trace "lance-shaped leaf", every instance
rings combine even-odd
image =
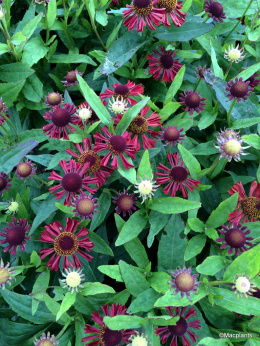
[[[149,206],[150,209],[155,210],[161,213],[166,214],[176,214],[185,212],[189,210],[197,209],[201,207],[201,203],[182,199],[183,198],[175,197],[164,197],[166,198],[153,199],[150,205]]]
[[[116,315],[118,316],[111,317],[107,317],[109,316],[104,317],[104,322],[107,327],[112,330],[116,330],[129,329],[141,328],[147,320],[143,318],[138,316]]]

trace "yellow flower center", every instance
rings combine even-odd
[[[16,212],[17,211],[19,207],[19,203],[14,201],[15,202],[11,202],[8,208],[9,211],[12,212]]]
[[[229,51],[228,54],[229,58],[234,61],[238,60],[241,56],[240,50],[236,49],[233,49]]]
[[[139,184],[138,188],[139,192],[143,195],[148,195],[152,192],[153,186],[153,184],[149,181],[143,181]]]
[[[147,340],[144,337],[140,336],[136,336],[132,341],[132,346],[147,346],[148,344]]]
[[[238,155],[241,151],[242,148],[240,142],[235,139],[230,139],[224,144],[223,149],[226,154],[232,156]]]
[[[80,285],[81,281],[81,278],[78,272],[71,272],[67,275],[66,280],[66,282],[69,287],[74,288]]]
[[[10,277],[10,273],[9,273],[8,269],[7,269],[3,267],[1,268],[0,269],[0,285],[4,284],[8,281]]]
[[[92,113],[90,109],[86,108],[81,108],[78,113],[78,115],[82,120],[86,120],[90,118]]]
[[[239,293],[246,293],[250,291],[251,285],[250,280],[245,277],[238,277],[236,281],[235,286],[236,288]]]

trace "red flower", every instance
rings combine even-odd
[[[97,180],[97,184],[96,182],[98,188],[102,186],[107,180],[111,175],[113,171],[113,169],[102,164],[101,165],[101,161],[102,157],[100,156],[92,150],[92,146],[91,139],[90,137],[82,139],[83,144],[75,144],[73,143],[75,147],[76,147],[80,154],[80,155],[77,154],[69,148],[65,150],[67,153],[78,159],[78,161],[82,166],[86,163],[90,163],[86,171],[89,174],[93,174],[95,179]]]
[[[91,314],[93,322],[95,322],[101,326],[101,328],[94,327],[86,323],[84,329],[87,334],[91,334],[80,341],[84,343],[94,339],[98,340],[90,342],[86,345],[91,346],[99,346],[97,345],[103,346],[107,345],[112,346],[120,346],[122,341],[127,344],[129,339],[131,335],[136,333],[136,331],[130,329],[114,330],[109,329],[103,322],[105,316],[112,317],[119,315],[129,315],[126,313],[127,309],[124,305],[113,303],[110,309],[108,305],[103,305],[101,308],[103,312],[104,316],[101,318],[99,311],[95,312]]]
[[[173,50],[166,51],[164,47],[159,47],[159,51],[157,50],[153,50],[153,51],[158,57],[149,54],[147,57],[148,61],[149,59],[150,74],[153,74],[154,80],[158,80],[161,75],[163,74],[162,79],[162,81],[169,82],[173,81],[176,75],[182,66],[178,61],[176,58],[174,61],[175,52],[171,51]]]
[[[110,4],[110,6],[115,6],[116,4],[120,4],[120,0],[112,0]]]
[[[158,115],[158,113],[154,112],[146,118],[145,117],[151,108],[146,106],[141,110],[141,114],[137,116],[133,119],[128,128],[129,135],[129,139],[132,139],[132,143],[138,152],[140,148],[139,134],[141,135],[143,143],[143,147],[145,150],[151,148],[155,148],[156,141],[148,137],[145,133],[149,133],[152,137],[157,138],[159,134],[159,132],[150,129],[149,130],[147,126],[156,127],[161,125],[160,121],[161,119]],[[115,124],[119,123],[122,118],[122,115],[118,114],[115,120]],[[131,136],[132,134],[133,138]]]
[[[124,22],[124,26],[128,27],[129,31],[133,31],[136,26],[137,33],[138,33],[143,31],[147,22],[148,27],[152,30],[156,29],[153,24],[160,25],[160,23],[163,19],[164,9],[159,9],[152,6],[157,4],[157,0],[133,0],[133,5],[126,5],[128,9],[123,12],[125,20]]]
[[[68,129],[73,133],[76,129],[70,124],[76,125],[79,123],[79,119],[75,116],[71,116],[75,113],[76,109],[77,108],[67,102],[62,109],[61,105],[53,107],[53,109],[45,113],[44,119],[52,121],[50,123],[42,127],[42,128],[46,135],[50,135],[49,138],[56,138],[60,139],[61,137],[64,139],[69,139],[68,134]]]
[[[121,97],[124,101],[125,99],[131,104],[129,105],[134,105],[138,102],[133,99],[129,96],[139,96],[139,94],[143,94],[144,90],[141,84],[137,85],[136,86],[134,82],[128,81],[127,84],[122,84],[116,83],[112,85],[112,86],[114,90],[107,88],[104,92],[100,94],[100,99],[102,100],[106,98],[110,98],[112,97],[121,99]]]
[[[48,262],[47,266],[52,270],[58,270],[61,257],[63,257],[63,268],[68,270],[69,266],[78,268],[82,266],[82,264],[77,257],[76,253],[80,255],[90,262],[93,257],[78,248],[84,248],[89,252],[93,250],[94,244],[89,239],[88,235],[89,233],[86,228],[82,227],[77,234],[74,234],[76,229],[81,222],[74,219],[66,218],[66,227],[64,228],[59,221],[55,221],[49,225],[45,226],[45,230],[41,233],[40,241],[54,244],[53,248],[41,249],[40,254],[41,259],[42,259],[51,254],[54,253]],[[72,262],[71,264],[67,256],[72,256]],[[83,239],[78,239],[83,237]]]
[[[8,191],[10,189],[11,185],[10,183],[11,179],[12,178],[8,178],[10,177],[2,171],[1,173],[0,171],[0,195],[2,194],[3,190],[4,190]]]
[[[180,10],[182,7],[182,1],[172,0],[158,0],[157,5],[160,8],[164,8],[165,12],[163,18],[163,25],[166,26],[170,26],[171,25],[168,17],[168,13],[173,23],[176,27],[181,27],[184,22],[185,24],[185,19],[186,13]]]
[[[179,166],[179,158],[178,153],[173,153],[175,154],[168,153],[167,156],[172,168],[170,169],[164,165],[160,163],[156,168],[162,170],[167,173],[156,172],[156,175],[162,176],[160,178],[156,178],[157,184],[161,185],[169,181],[168,185],[162,190],[166,195],[170,192],[170,196],[174,196],[175,197],[178,190],[182,192],[184,198],[188,196],[185,187],[192,191],[199,186],[200,182],[196,180],[189,178],[188,177],[189,172],[187,168],[183,167],[184,163],[181,158],[181,163]]]
[[[108,138],[102,135],[97,132],[92,136],[98,140],[95,142],[94,151],[98,152],[109,149],[109,153],[100,161],[102,165],[106,166],[111,156],[114,156],[111,165],[114,169],[117,168],[118,170],[118,156],[119,156],[123,164],[126,169],[130,169],[131,167],[135,167],[131,163],[127,161],[123,154],[127,154],[131,158],[135,159],[135,153],[136,149],[133,144],[131,144],[128,138],[129,134],[127,132],[123,132],[122,135],[117,135],[111,134],[108,130],[107,126],[101,128],[101,130]],[[106,143],[102,143],[103,140]]]
[[[174,307],[175,313],[173,315],[173,307],[166,307],[167,312],[173,317],[180,316],[179,320],[177,321],[176,325],[171,325],[163,327],[156,328],[155,334],[161,335],[160,340],[162,340],[162,344],[165,344],[168,338],[172,336],[172,340],[171,341],[170,346],[177,346],[178,344],[177,338],[180,337],[182,342],[183,346],[190,346],[191,344],[189,340],[185,334],[187,334],[194,343],[198,337],[195,333],[189,330],[189,328],[200,329],[200,321],[198,320],[187,322],[188,319],[196,315],[196,310],[192,307],[187,312],[188,306],[184,307]]]
[[[245,219],[241,222],[249,222],[247,221],[253,222],[260,218],[260,184],[256,181],[252,182],[250,187],[249,198],[246,194],[243,185],[241,181],[234,184],[228,192],[230,196],[238,192],[239,194],[237,206],[235,211],[230,213],[228,219],[232,224],[235,222],[240,223],[242,219]]]
[[[59,163],[66,174],[62,177],[55,172],[56,171],[51,172],[51,176],[48,177],[48,179],[53,180],[57,180],[62,182],[56,186],[54,186],[49,189],[52,194],[59,189],[63,189],[55,194],[56,199],[60,199],[63,195],[67,194],[64,204],[70,206],[73,198],[75,198],[77,193],[83,194],[84,193],[82,189],[83,188],[89,192],[93,193],[97,191],[97,189],[88,187],[88,184],[95,184],[99,181],[95,178],[90,178],[89,176],[83,177],[89,166],[89,162],[85,163],[83,167],[80,163],[78,163],[74,160],[71,159],[67,165],[66,160],[61,160]]]

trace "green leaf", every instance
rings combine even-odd
[[[147,179],[151,179],[153,175],[153,174],[150,162],[149,156],[149,152],[150,151],[146,150],[144,152],[138,168],[137,175],[137,182],[138,180],[140,181],[139,177],[143,179],[143,180],[147,178]]]
[[[206,224],[209,227],[216,228],[220,226],[225,223],[228,219],[230,213],[234,211],[236,207],[238,199],[238,193],[236,193],[219,204],[219,206],[212,212],[207,221]]]
[[[138,316],[116,315],[118,316],[111,317],[105,316],[104,318],[104,322],[107,327],[112,330],[131,329],[141,328],[144,324],[145,323],[145,319]]]
[[[147,238],[147,246],[150,248],[152,245],[155,237],[164,227],[168,221],[169,217],[169,215],[160,213],[155,210],[151,210],[150,214],[149,215],[149,222],[151,226],[149,232],[149,234]]]
[[[126,31],[123,35],[112,44],[107,54],[104,62],[101,68],[100,73],[108,75],[116,71],[128,61],[132,58],[131,57],[148,41],[144,41],[137,33],[133,33]]]
[[[192,230],[196,231],[194,232],[198,232],[200,233],[204,232],[204,230],[205,226],[203,222],[197,218],[191,218],[189,219],[188,220],[188,224]]]
[[[123,279],[118,265],[102,265],[98,267],[98,270],[104,274],[114,279],[119,282],[123,282]]]
[[[214,75],[222,79],[224,78],[223,70],[220,67],[218,63],[217,57],[213,46],[212,47],[211,42],[210,40],[211,50],[211,59],[213,67]]]
[[[116,133],[117,135],[121,135],[127,128],[129,126],[131,122],[138,114],[151,98],[147,97],[143,100],[142,100],[127,110],[126,112],[119,123],[116,127]]]
[[[34,74],[28,78],[27,79],[23,89],[23,95],[29,100],[37,103],[40,102],[43,95],[43,84],[37,76],[38,75]]]
[[[196,179],[197,175],[201,170],[201,169],[200,165],[198,161],[190,152],[190,151],[185,148],[180,144],[178,144],[178,148],[181,154],[183,160],[185,164],[190,172],[191,176]]]
[[[48,4],[47,18],[48,28],[49,30],[52,27],[55,21],[57,13],[57,9],[56,0],[51,0]]]
[[[250,275],[252,279],[253,278],[257,275],[259,271],[260,255],[260,244],[257,245],[247,251],[242,253],[229,265],[224,274],[223,280],[230,282],[233,282],[235,275],[240,273],[244,273]]]
[[[171,270],[171,269],[184,264],[184,254],[187,242],[186,238],[182,239],[179,235],[184,229],[184,224],[182,220],[179,215],[172,215],[166,226],[164,230],[168,234],[162,234],[159,244],[158,255],[158,270],[161,271]]]
[[[201,203],[182,199],[183,198],[175,197],[163,197],[165,198],[156,199],[154,198],[149,206],[150,209],[155,210],[161,213],[166,214],[176,214],[185,212],[189,210],[201,208]]]
[[[227,18],[237,18],[242,17],[246,9],[249,4],[249,2],[243,2],[241,3],[236,0],[228,0],[228,3],[224,2],[223,1],[223,6],[224,12]],[[255,7],[253,2],[250,6],[246,13],[247,16],[251,15],[255,13]]]
[[[97,65],[90,57],[84,54],[68,54],[70,55],[64,54],[60,54],[58,55],[54,55],[50,58],[49,63],[62,63],[66,64],[73,63],[73,64],[78,63],[86,63],[95,66]],[[79,76],[80,77],[78,74],[77,77]]]
[[[5,82],[16,82],[25,79],[34,73],[34,70],[33,70],[22,63],[20,62],[15,62],[17,63],[13,63],[0,66],[0,79]]]
[[[169,289],[165,294],[165,295],[157,300],[154,305],[156,307],[162,307],[171,306],[180,307],[180,306],[184,307],[191,304],[191,303],[186,296],[180,299],[180,292],[176,295],[172,294],[174,293],[174,289]],[[200,300],[206,296],[207,296],[209,292],[203,287],[203,285],[198,286],[198,290],[195,295],[192,291],[191,294],[192,305],[193,305]]]
[[[158,271],[158,272],[151,273],[153,274],[147,278],[150,285],[155,291],[161,293],[165,293],[167,290],[168,292],[169,286],[168,281],[172,280],[171,279],[171,276],[168,274],[167,273]]]
[[[0,94],[2,98],[6,102],[8,107],[10,107],[14,104],[12,103],[17,100],[17,97],[19,93],[23,87],[25,82],[25,80],[20,80],[22,81],[16,81],[18,82],[0,84]]]
[[[112,293],[110,294],[116,293],[114,289],[111,287],[107,285],[102,284],[98,282],[87,282],[82,285],[83,287],[80,292],[81,295],[88,295],[86,296],[107,293]]]
[[[26,36],[21,33],[23,32],[17,32],[12,36],[10,41],[16,46],[18,46],[27,41],[27,37]]]
[[[55,316],[59,313],[61,306],[60,304],[53,299],[46,293],[44,293],[43,297],[46,305],[50,312]],[[60,319],[62,321],[61,324],[71,321],[71,319],[69,315],[65,312],[60,316]],[[54,318],[57,322],[59,319]],[[66,292],[69,293],[71,296],[71,293],[70,292]],[[59,321],[58,323],[60,323]]]
[[[46,55],[48,51],[48,50],[47,46],[46,48],[42,39],[38,37],[34,37],[26,43],[25,47],[24,47],[22,59],[22,63],[30,67],[34,65],[35,64]]]
[[[30,142],[21,143],[13,146],[1,152],[0,159],[0,171],[2,171],[6,173],[10,173],[16,165],[18,165],[22,158],[29,152],[39,144],[38,142],[34,141],[28,141]]]
[[[64,298],[61,303],[60,308],[56,316],[56,321],[58,321],[63,314],[64,313],[75,303],[76,297],[76,292],[74,291],[73,293],[69,292],[66,293]]]
[[[31,129],[22,132],[18,134],[18,137],[19,143],[27,142],[30,140],[34,140],[40,143],[46,140],[47,139],[42,130],[43,129]]]
[[[138,210],[130,216],[130,217],[124,225],[116,241],[115,245],[118,246],[122,245],[133,239],[139,235],[144,228],[147,222],[147,219],[141,214],[141,210]]]
[[[187,261],[194,257],[200,253],[204,247],[206,243],[206,237],[204,234],[200,234],[191,238],[188,243],[187,246],[184,256],[184,260]]]
[[[215,339],[211,337],[206,337],[199,341],[197,345],[212,346],[221,346],[230,345],[228,341],[224,339]]]
[[[43,13],[41,12],[27,24],[24,27],[22,31],[22,34],[26,37],[28,41],[29,39],[32,35],[36,29],[43,16]]]
[[[185,65],[183,65],[176,75],[173,82],[171,84],[170,88],[169,88],[165,97],[164,105],[167,105],[173,98],[181,86],[182,84],[185,71]],[[178,103],[180,107],[180,105],[178,102],[177,105]],[[163,119],[161,120],[166,120],[164,119]],[[161,115],[161,113],[163,110],[160,113]]]
[[[154,308],[153,307],[153,306],[155,302],[160,296],[160,294],[155,291],[151,288],[149,288],[149,289],[145,291],[138,295],[136,299],[132,302],[127,311],[129,313],[134,314],[140,312],[147,312]]]
[[[133,184],[136,182],[136,172],[134,167],[129,168],[131,169],[126,169],[123,164],[120,158],[118,160],[118,171],[122,176],[128,180]],[[133,164],[132,160],[131,158],[127,156],[126,158],[129,163]]]
[[[0,46],[0,55],[5,54],[3,53],[9,52],[9,48],[7,44],[5,44],[1,43]]]
[[[119,266],[123,280],[124,280],[127,290],[135,297],[142,293],[144,291],[150,288],[149,284],[148,283],[142,274],[136,269],[132,266],[121,260],[119,262]]]
[[[252,135],[247,135],[243,136],[243,141],[248,144],[257,149],[260,150],[260,139],[259,135],[255,134],[250,134]]]
[[[113,42],[116,38],[118,34],[119,30],[121,27],[121,25],[123,21],[120,21],[118,25],[116,27],[111,33],[108,38],[106,42],[106,47],[108,50],[111,46]]]
[[[213,26],[212,24],[199,23],[191,22],[186,22],[180,27],[176,27],[173,25],[168,28],[162,27],[157,28],[155,33],[154,36],[159,39],[165,41],[169,41],[171,42],[176,40],[176,36],[179,42],[185,42],[202,35],[212,30]]]
[[[243,81],[247,80],[249,78],[260,69],[260,62],[258,63],[257,63],[249,67],[248,67],[237,75],[236,77],[239,79],[241,76],[243,79]]]
[[[168,119],[170,115],[174,114],[177,109],[181,106],[179,102],[172,102],[168,101],[167,104],[165,100],[166,105],[160,110],[159,116],[160,116],[162,121],[164,121]],[[183,119],[186,120],[188,119]],[[183,66],[185,66],[184,64]],[[172,118],[171,120],[173,120]]]
[[[114,256],[113,252],[109,246],[108,246],[104,240],[95,233],[91,231],[89,233],[89,239],[94,242],[94,252],[96,252],[112,256]]]
[[[48,267],[48,270],[41,273],[40,274],[37,278],[33,286],[32,292],[31,295],[33,297],[32,304],[32,315],[34,315],[37,310],[38,306],[39,306],[40,300],[43,300],[43,294],[46,290],[48,288],[50,277],[50,272]]]
[[[148,314],[148,316],[150,323],[154,324],[152,325],[161,326],[176,325],[176,324],[180,317],[179,316],[173,317],[169,315],[154,316],[150,314]]]
[[[41,259],[35,250],[33,250],[30,257],[30,263],[34,265],[36,266],[34,267],[38,267],[41,263]]]
[[[73,215],[74,216],[75,216],[75,212],[73,212],[71,207],[68,207],[68,206],[61,203],[56,202],[54,203],[56,207],[64,213]]]
[[[79,84],[80,90],[85,99],[93,109],[96,113],[99,119],[101,120],[103,124],[108,125],[109,125],[111,118],[109,113],[98,96],[95,93],[93,89],[91,89],[81,76],[77,75],[77,77]]]
[[[104,220],[109,210],[111,203],[111,194],[109,190],[108,189],[104,189],[98,200],[98,208],[97,206],[98,212],[96,213],[94,213],[93,220],[92,218],[90,229],[92,231],[98,227]]]
[[[214,275],[224,268],[226,263],[226,259],[224,257],[220,256],[209,256],[211,257],[207,257],[201,264],[196,267],[196,271],[201,274],[208,275]]]
[[[198,126],[200,130],[204,129],[208,127],[215,122],[217,115],[217,113],[212,114],[212,113],[205,110],[204,110],[202,115],[198,123]]]
[[[260,121],[260,117],[255,117],[251,119],[249,119],[249,118],[237,120],[234,120],[232,123],[232,128],[237,129],[246,128],[254,125],[259,123]]]

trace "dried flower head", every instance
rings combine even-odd
[[[10,264],[11,263],[7,263],[7,264],[5,267],[4,264],[3,260],[1,257],[0,266],[0,287],[3,291],[5,289],[5,285],[8,284],[10,287],[11,283],[12,278],[13,279],[15,280],[16,279],[12,276],[16,273],[12,270],[14,268],[9,268]]]
[[[93,198],[92,194],[88,195],[86,193],[82,193],[84,194],[80,194],[77,198],[74,199],[72,205],[75,209],[72,210],[77,213],[76,214],[75,216],[81,216],[81,220],[85,219],[89,220],[90,218],[93,219],[95,213],[99,212],[97,211],[98,204],[96,204],[97,198]]]
[[[200,66],[198,66],[197,69],[196,74],[198,78],[205,79],[204,74],[204,72],[209,72],[210,70],[210,68],[206,68],[206,65],[202,67]]]
[[[68,291],[71,291],[72,294],[74,291],[78,292],[78,289],[84,287],[80,284],[85,280],[84,278],[85,274],[82,274],[82,269],[78,268],[79,269],[72,267],[74,268],[65,269],[65,273],[63,272],[62,271],[62,276],[66,277],[60,281],[65,285],[61,286],[64,288],[68,288]]]
[[[31,161],[27,159],[26,160],[25,162],[20,162],[17,167],[16,171],[16,175],[22,180],[26,180],[26,178],[31,177],[34,175],[35,175],[36,169],[35,164]]]
[[[61,94],[60,94],[56,92],[52,92],[48,94],[44,103],[48,106],[52,108],[56,106],[59,106],[64,100],[64,99]]]
[[[108,107],[110,111],[116,114],[124,114],[127,110],[128,109],[127,104],[127,100],[122,99],[119,97],[116,98],[116,100],[113,96],[109,101]]]
[[[225,50],[224,57],[226,59],[229,61],[237,63],[243,60],[246,55],[242,55],[244,51],[244,47],[243,46],[240,50],[238,44],[235,49],[233,46],[234,45],[232,45],[228,47],[228,50]]]
[[[171,125],[164,128],[165,127],[161,127],[162,130],[159,133],[160,137],[158,139],[164,140],[166,145],[169,143],[171,146],[176,145],[182,141],[184,140],[185,134],[181,134],[181,132],[185,129],[181,128],[179,131],[176,125],[174,127]]]
[[[244,297],[248,298],[249,295],[251,295],[256,291],[256,287],[254,283],[252,282],[250,277],[248,276],[250,275],[240,274],[236,274],[234,278],[233,284],[232,288],[236,291],[233,293],[237,294],[237,299],[244,296]]]
[[[51,336],[50,332],[46,333],[48,334],[42,333],[39,340],[36,339],[36,335],[34,338],[34,345],[37,346],[55,346],[59,344],[59,343],[54,335]]]
[[[206,97],[204,97],[200,98],[198,91],[194,92],[192,91],[194,90],[189,91],[188,88],[184,94],[182,92],[180,95],[180,100],[181,100],[180,104],[186,106],[185,111],[189,111],[189,114],[193,116],[194,110],[198,113],[200,113],[201,110],[205,110],[204,105],[206,105],[206,103],[202,101],[206,100]]]
[[[223,6],[218,2],[216,2],[213,0],[207,1],[209,0],[207,0],[205,4],[205,12],[207,12],[209,17],[212,17],[213,21],[222,21],[226,18],[225,14],[223,10]]]
[[[117,214],[123,213],[123,217],[125,217],[128,211],[129,215],[131,215],[133,210],[136,210],[135,204],[137,204],[137,198],[136,198],[134,193],[128,194],[128,190],[124,190],[123,192],[119,192],[117,196],[118,197],[113,197],[113,203],[117,205],[116,210]]]
[[[249,92],[254,90],[254,88],[249,88],[250,81],[244,82],[241,76],[238,80],[238,78],[235,78],[235,82],[232,80],[231,79],[227,85],[226,89],[229,93],[228,92],[227,97],[229,97],[229,100],[235,99],[239,102],[242,100],[247,100],[251,95]]]
[[[11,180],[8,175],[3,172],[0,172],[0,195],[2,194],[3,190],[4,190],[8,191],[11,186],[11,184],[9,183]]]
[[[77,77],[77,75],[83,76],[82,75],[81,71],[80,73],[77,69],[75,70],[69,71],[65,77],[64,77],[65,79],[66,80],[61,82],[67,87],[78,84]]]
[[[157,182],[153,181],[153,175],[148,181],[147,176],[145,176],[145,180],[144,180],[140,177],[141,182],[139,183],[135,182],[137,183],[134,184],[137,189],[137,190],[133,192],[138,193],[141,195],[139,196],[143,198],[141,204],[144,203],[145,200],[150,198],[151,199],[154,194],[154,191],[160,186],[155,184]]]

